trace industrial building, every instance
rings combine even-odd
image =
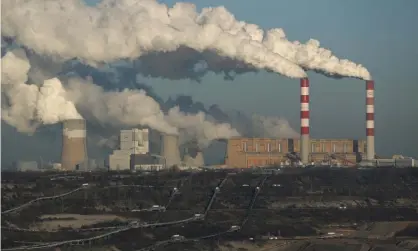
[[[136,128],[128,130],[121,130],[119,137],[119,149],[113,151],[113,152],[109,157],[109,170],[131,170],[131,155],[144,155],[149,153],[149,129],[140,129]]]
[[[157,171],[174,166],[187,166],[192,167],[199,166],[203,166],[204,162],[202,153],[196,144],[189,144],[187,151],[182,162],[180,151],[178,135],[162,134],[161,137],[161,147],[160,154],[150,153],[149,148],[149,129],[139,129],[135,128],[130,130],[121,130],[119,138],[119,149],[113,151],[113,152],[109,157],[109,170],[132,170],[153,171]]]
[[[133,154],[131,155],[130,156],[130,169],[133,171],[161,171],[164,167],[164,165],[160,163],[160,160],[155,155],[147,154]]]
[[[301,148],[300,139],[283,139],[261,138],[240,138],[233,138],[228,141],[225,163],[227,167],[244,168],[258,166],[267,166],[289,164],[296,159],[300,159],[300,154]],[[309,163],[322,164],[338,164],[348,166],[354,165],[360,161],[365,153],[367,148],[366,141],[362,140],[338,139],[311,139],[310,142],[308,159]]]
[[[21,172],[32,171],[30,172],[42,171],[39,167],[39,166],[37,161],[16,161],[14,164],[16,170]]]

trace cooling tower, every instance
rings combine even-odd
[[[205,165],[203,155],[204,154],[200,151],[199,151],[194,159],[195,166],[200,167],[204,166]]]
[[[301,124],[300,127],[300,157],[303,164],[308,164],[309,162],[310,139],[309,132],[309,79],[304,78],[300,80],[300,108],[301,106],[300,115]]]
[[[204,166],[204,162],[203,153],[199,151],[194,158],[187,154],[184,156],[183,163],[187,166],[196,167],[200,167]]]
[[[73,120],[67,120],[63,122],[63,135],[62,156],[61,161],[63,170],[75,170],[77,165],[83,165],[87,159],[86,142],[86,127],[85,120],[79,119],[75,119]]]
[[[162,137],[163,138],[162,143],[161,155],[165,158],[165,162],[166,168],[172,167],[174,165],[180,165],[181,161],[179,149],[178,136],[176,135],[163,134]]]
[[[189,154],[185,154],[183,158],[183,161],[184,165],[189,166],[193,166],[194,162],[194,158],[192,158]]]
[[[375,159],[375,143],[374,130],[375,126],[374,117],[374,81],[370,80],[371,81],[366,81],[366,143],[367,147],[366,152],[366,158],[369,162],[370,161]]]

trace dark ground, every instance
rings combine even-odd
[[[418,169],[388,169],[367,170],[347,169],[318,169],[282,171],[274,174],[244,172],[240,173],[221,171],[210,171],[196,173],[182,172],[169,172],[150,174],[105,172],[101,173],[2,173],[2,249],[26,245],[16,241],[51,243],[59,241],[89,238],[116,230],[103,229],[83,231],[62,228],[55,232],[40,230],[33,225],[42,221],[39,216],[47,214],[72,214],[93,215],[108,214],[122,216],[122,220],[82,226],[86,229],[114,226],[124,227],[134,220],[148,223],[177,221],[208,212],[204,220],[193,220],[168,226],[135,228],[97,240],[78,242],[79,246],[74,242],[57,245],[63,250],[86,250],[100,246],[102,251],[111,246],[123,250],[139,250],[145,247],[153,247],[158,250],[261,250],[272,244],[271,250],[404,250],[417,250],[418,244],[413,241],[418,239],[418,191]],[[90,185],[67,196],[48,200],[40,200],[8,214],[8,210],[40,197],[59,195],[78,188],[86,182]],[[154,205],[167,206],[166,212],[130,212],[134,209],[149,209]],[[166,241],[177,233],[187,239],[180,243]],[[238,231],[227,232],[233,225],[242,226]],[[335,232],[339,239],[330,238],[329,232]],[[243,243],[247,243],[242,247],[235,247],[234,243]],[[277,240],[268,240],[269,236],[277,236]],[[174,187],[180,191],[173,195]],[[219,185],[219,192],[212,196]],[[200,237],[216,234],[205,239]],[[287,245],[279,247],[286,241]]]

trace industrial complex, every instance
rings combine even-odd
[[[366,140],[340,139],[310,139],[309,110],[309,81],[306,77],[300,80],[300,138],[285,139],[261,138],[232,138],[228,140],[225,156],[225,167],[232,168],[265,167],[274,166],[300,166],[315,165],[338,166],[369,166],[390,165],[394,164],[394,159],[381,159],[376,157],[374,145],[374,81],[366,81]],[[150,152],[149,129],[134,128],[127,130],[121,130],[119,137],[119,147],[109,157],[108,165],[110,170],[141,170],[156,171],[175,166],[180,167],[201,167],[205,166],[202,152],[194,141],[188,144],[185,150],[181,152],[178,135],[161,134],[160,145],[160,151]],[[63,124],[62,170],[76,170],[87,163],[85,120],[67,120]],[[401,161],[403,165],[414,166],[414,160],[409,158]]]
[[[179,142],[177,135],[161,134],[161,148],[159,152],[153,153],[150,152],[149,133],[149,129],[144,129],[134,128],[127,130],[121,130],[119,136],[118,149],[115,149],[108,159],[108,165],[110,170],[140,170],[155,171],[174,166],[193,168],[194,167],[204,166],[203,153],[194,141],[187,145],[183,158],[181,158]],[[84,120],[80,119],[76,120],[68,120],[63,123],[63,140],[61,164],[59,169],[67,171],[76,170],[87,170],[89,164],[87,156],[86,143],[86,129]]]
[[[114,150],[108,161],[110,170],[144,170],[155,171],[174,166],[203,167],[204,163],[202,152],[194,142],[187,145],[183,159],[181,156],[178,135],[161,134],[161,148],[159,153],[151,153],[149,145],[149,129],[141,129],[135,128],[128,130],[121,130],[119,137],[119,149]],[[233,168],[259,167],[279,165],[283,166],[298,165],[301,159],[303,139],[241,138],[232,138],[227,141],[227,150],[225,154],[225,166]],[[365,140],[336,139],[310,139],[308,147],[308,163],[319,165],[328,165],[353,166],[360,162],[366,156],[367,145]],[[63,125],[62,170],[75,170],[85,165],[87,158],[85,137],[86,135],[85,124],[84,120],[68,120]]]

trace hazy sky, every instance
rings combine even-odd
[[[376,82],[376,151],[378,155],[388,155],[398,153],[418,157],[418,68],[418,43],[417,22],[418,0],[395,1],[391,0],[352,0],[348,1],[336,0],[270,0],[254,1],[232,0],[192,0],[198,8],[223,5],[240,20],[257,24],[266,29],[277,27],[284,29],[289,39],[305,42],[310,38],[318,39],[323,47],[330,48],[339,58],[347,58],[368,68]],[[225,81],[222,76],[207,75],[201,83],[190,82],[186,80],[174,81],[147,78],[146,82],[152,84],[156,92],[166,99],[169,95],[186,94],[192,95],[196,101],[201,101],[207,104],[218,104],[223,108],[267,115],[282,116],[289,120],[292,126],[298,130],[299,126],[299,85],[297,80],[292,80],[270,73],[261,72],[256,74],[247,74],[239,76],[233,81]],[[365,138],[365,81],[350,79],[332,79],[310,72],[311,87],[311,134],[313,138]],[[10,149],[21,148],[9,138],[3,140],[3,153],[15,155]],[[45,132],[46,140],[52,142],[57,140]],[[175,4],[175,0],[160,1],[170,5]],[[21,140],[30,139],[20,134]],[[85,0],[92,3],[98,0]]]

